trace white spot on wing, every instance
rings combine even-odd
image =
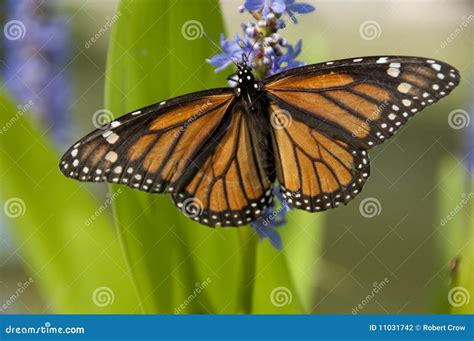
[[[106,139],[109,144],[113,144],[116,143],[119,138],[120,137],[116,134],[112,132],[109,136],[106,137]]]
[[[398,85],[397,90],[402,93],[408,93],[412,87],[411,84],[404,82],[403,82]]]
[[[105,156],[105,159],[108,161],[112,162],[112,163],[117,161],[118,157],[118,154],[117,153],[113,151],[109,151]]]
[[[391,67],[387,69],[387,74],[390,76],[395,78],[399,76],[400,72],[401,71],[397,68]]]

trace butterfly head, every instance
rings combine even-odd
[[[238,85],[237,86],[237,90],[240,94],[244,89],[248,91],[251,89],[258,89],[259,85],[253,74],[252,69],[251,67],[246,64],[248,63],[243,62],[237,64],[237,71],[235,75],[236,75]]]
[[[237,74],[238,76],[246,74],[245,75],[249,74],[252,75],[252,68],[245,62],[240,62],[242,63],[237,63],[237,69],[238,67]]]

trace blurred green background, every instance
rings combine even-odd
[[[211,282],[189,305],[189,312],[353,313],[360,303],[359,313],[410,313],[473,312],[474,281],[472,175],[472,122],[457,126],[452,122],[454,110],[466,119],[472,118],[473,78],[474,9],[472,1],[305,1],[316,6],[316,11],[300,18],[298,25],[290,25],[282,32],[291,43],[303,38],[302,60],[308,63],[368,55],[410,55],[430,57],[450,63],[461,72],[461,84],[450,96],[421,113],[390,141],[371,151],[372,174],[362,193],[348,206],[317,215],[293,211],[288,214],[288,224],[278,229],[283,238],[284,249],[280,254],[265,240],[259,243],[251,229],[215,231],[186,221],[175,209],[168,198],[139,193],[117,186],[110,189],[117,197],[113,215],[104,185],[79,184],[63,178],[55,166],[65,146],[93,129],[94,113],[105,108],[117,116],[141,106],[204,87],[225,85],[226,72],[215,75],[204,59],[217,51],[205,38],[190,42],[183,41],[179,28],[188,20],[199,19],[210,36],[216,41],[224,25],[228,37],[240,31],[240,23],[251,19],[247,13],[238,15],[237,8],[242,1],[221,1],[222,21],[217,1],[189,1],[180,12],[172,1],[124,1],[119,9],[123,15],[92,44],[85,46],[117,12],[118,1],[74,1],[33,1],[43,16],[62,16],[70,29],[69,46],[70,54],[57,74],[65,76],[71,88],[70,96],[58,94],[57,99],[66,101],[70,124],[63,127],[64,143],[53,143],[49,136],[51,126],[35,118],[35,105],[0,137],[0,201],[4,206],[10,198],[22,198],[24,214],[13,218],[1,210],[0,229],[0,307],[32,278],[32,283],[0,313],[173,312],[192,292],[209,278]],[[269,301],[272,291],[280,287],[288,288],[293,301],[283,308]],[[16,104],[2,98],[0,126],[5,126],[17,112]],[[376,204],[376,213],[370,218],[361,205],[367,199]],[[1,94],[12,98],[8,85],[11,75],[5,75]],[[2,46],[2,67],[7,68],[8,43]],[[462,304],[452,303],[455,288],[461,288]],[[104,205],[104,212],[90,224],[84,222]],[[378,293],[366,299],[381,282],[386,283]],[[147,12],[145,4],[152,4],[154,9]],[[107,50],[110,63],[106,74]],[[8,4],[4,2],[2,13],[6,13]],[[162,81],[168,88],[159,88]]]

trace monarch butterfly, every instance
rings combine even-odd
[[[136,110],[94,131],[77,142],[65,153],[60,162],[60,170],[67,176],[81,181],[121,183],[143,191],[157,193],[170,193],[176,206],[199,223],[210,226],[242,226],[257,220],[273,200],[272,188],[277,181],[287,203],[294,208],[312,212],[323,211],[349,202],[360,192],[370,173],[368,150],[392,137],[412,116],[450,93],[460,80],[459,71],[445,63],[420,57],[377,56],[325,62],[296,68],[259,80],[255,78],[252,69],[244,59],[236,65],[236,87],[206,90],[178,97]]]

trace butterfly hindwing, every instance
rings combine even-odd
[[[273,135],[277,174],[285,200],[293,207],[313,212],[326,210],[349,202],[360,192],[370,173],[369,159],[366,151],[339,140],[333,138],[296,120],[288,120],[286,112],[274,103],[270,103],[269,114],[274,122]]]
[[[448,64],[438,61],[415,57],[366,57],[316,64],[293,69],[267,78],[265,84],[268,96],[280,106],[291,113],[294,118],[306,123],[312,127],[360,148],[368,149],[383,142],[388,139],[415,114],[447,95],[459,82],[459,72]]]
[[[183,183],[174,191],[173,198],[177,206],[189,217],[203,224],[211,226],[240,226],[248,224],[262,216],[263,212],[273,202],[272,183],[265,170],[264,156],[260,141],[256,140],[257,134],[253,134],[252,127],[247,116],[241,106],[236,105],[230,117],[229,127],[222,127],[222,136],[211,150],[203,154],[203,162],[199,162],[197,167],[190,166],[187,173],[183,177]]]

